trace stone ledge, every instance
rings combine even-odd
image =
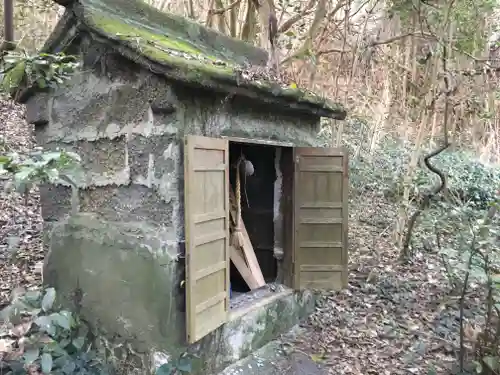
[[[269,343],[257,351],[233,365],[229,366],[217,375],[314,375],[328,375],[328,370],[321,367],[316,363],[307,355],[301,352],[286,353],[281,342],[276,340]],[[291,332],[286,335],[296,336],[297,332]]]
[[[288,331],[312,313],[315,307],[315,299],[312,293],[308,291],[300,292],[295,292],[291,290],[286,290],[258,301],[248,308],[238,310],[230,315],[231,320],[190,348],[188,351],[200,357],[195,366],[195,374],[203,375],[214,374],[232,364],[248,356],[252,353]]]

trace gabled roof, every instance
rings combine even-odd
[[[164,75],[170,79],[219,91],[251,97],[264,102],[280,105],[325,117],[341,119],[346,118],[343,107],[309,91],[293,88],[276,82],[255,71],[265,71],[264,66],[267,61],[267,53],[249,44],[229,37],[184,18],[159,11],[140,0],[55,0],[66,6],[66,13],[45,46],[45,50],[59,50],[83,27],[100,36],[103,41],[111,45],[123,55],[157,74]]]

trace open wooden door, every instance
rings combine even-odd
[[[185,172],[185,190],[186,276],[186,317],[187,339],[189,343],[194,343],[226,322],[229,308],[229,165],[228,144],[227,140],[195,136],[187,136],[185,140],[184,154]]]
[[[295,170],[294,175],[294,197],[293,202],[294,208],[293,255],[294,289],[329,289],[338,290],[347,286],[347,279],[348,273],[347,266],[348,258],[347,254],[348,190],[348,160],[347,153],[344,149],[321,148],[299,148],[294,149]]]

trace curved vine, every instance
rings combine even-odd
[[[429,205],[432,198],[445,189],[447,180],[444,172],[440,170],[435,166],[431,164],[430,160],[446,150],[450,145],[448,134],[448,126],[449,97],[453,91],[453,87],[451,87],[450,80],[448,76],[447,65],[447,47],[443,45],[443,51],[442,62],[444,74],[444,80],[445,88],[444,92],[446,97],[444,110],[443,133],[443,144],[438,148],[432,151],[425,156],[423,160],[425,165],[428,169],[439,177],[439,182],[431,191],[424,195],[416,211],[413,213],[408,222],[408,228],[403,243],[403,247],[401,253],[401,257],[407,260],[410,256],[410,243],[415,225],[418,218]]]

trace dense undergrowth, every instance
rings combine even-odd
[[[446,174],[446,188],[432,199],[429,206],[418,219],[416,229],[410,243],[412,255],[436,254],[441,260],[442,271],[448,281],[449,294],[459,299],[459,311],[461,348],[458,354],[458,373],[500,374],[500,165],[482,163],[470,150],[455,147],[444,152],[432,160],[432,164]],[[407,204],[406,211],[408,216],[415,210],[422,197],[439,181],[436,175],[432,173],[420,162],[409,184],[409,204],[403,197],[405,178],[413,149],[396,139],[382,139],[377,148],[368,154],[361,152],[363,135],[345,136],[345,145],[350,155],[350,186],[354,199],[375,194],[398,205]],[[479,304],[482,317],[476,317],[476,324],[464,317],[463,308],[469,304]],[[424,146],[420,151],[424,156],[427,150]]]

